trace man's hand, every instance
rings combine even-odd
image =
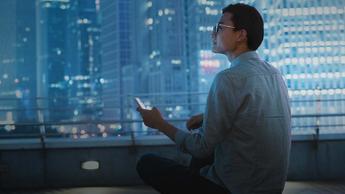
[[[190,130],[199,128],[200,127],[201,127],[203,120],[203,114],[197,114],[199,115],[195,115],[190,118],[187,122],[186,124],[187,128],[188,129]]]
[[[137,110],[141,115],[143,119],[145,125],[151,128],[153,128],[157,129],[161,132],[162,132],[166,135],[172,140],[175,141],[175,136],[178,130],[177,128],[165,121],[161,114],[159,110],[155,107],[154,106],[152,110],[143,109],[139,107],[138,106]]]
[[[143,109],[139,107],[136,110],[140,113],[143,119],[144,123],[147,127],[154,128],[160,130],[161,130],[166,123],[166,122],[162,116],[159,110],[155,107],[152,108],[152,110],[144,109]]]

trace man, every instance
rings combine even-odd
[[[193,159],[202,159],[214,157],[214,161],[203,167],[195,173],[193,169],[180,165],[173,161],[154,155],[144,155],[137,164],[137,170],[142,179],[161,193],[222,193],[245,194],[282,193],[285,184],[290,150],[290,130],[291,116],[287,88],[279,71],[267,63],[261,60],[255,51],[262,42],[264,33],[262,17],[255,8],[244,4],[231,4],[223,9],[223,14],[212,35],[214,52],[226,55],[231,63],[231,67],[217,74],[209,92],[205,114],[192,117],[187,123],[188,128],[199,127],[198,123],[202,122],[202,130],[198,133],[189,133],[178,129],[164,120],[156,107],[151,110],[138,109],[146,126],[157,129],[165,134],[174,141],[181,150],[192,155]]]

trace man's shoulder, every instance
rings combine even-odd
[[[257,59],[253,60],[249,60],[245,62],[232,68],[229,68],[228,70],[232,75],[236,75],[243,78],[244,77],[248,78],[249,77],[265,75],[280,74],[280,71],[275,67],[268,62],[260,59]]]
[[[226,88],[230,88],[227,86],[232,85],[233,87],[237,87],[241,88],[241,86],[243,87],[246,82],[246,80],[245,82],[246,77],[241,75],[237,73],[231,69],[226,69],[224,70],[223,70],[218,73],[217,74],[214,80],[214,85],[216,85],[221,88],[225,89]]]
[[[237,74],[236,71],[235,69],[235,71],[232,69],[230,68],[226,68],[228,69],[225,69],[221,71],[216,74],[216,79],[219,80],[226,80],[230,81],[234,79],[238,79],[241,78],[241,75]]]
[[[242,79],[248,77],[248,74],[251,74],[252,71],[254,74],[254,71],[244,65],[239,65],[237,66],[228,68],[221,71],[216,75],[220,77],[225,77],[229,79]]]

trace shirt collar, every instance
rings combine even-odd
[[[239,64],[254,58],[255,59],[259,59],[259,57],[257,53],[255,52],[257,51],[248,51],[243,53],[242,53],[233,59],[231,61],[231,66],[229,67],[234,67],[238,65],[239,65]]]

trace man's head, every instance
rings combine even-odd
[[[221,17],[219,22],[215,28],[212,35],[213,39],[213,51],[217,53],[235,53],[239,50],[256,50],[260,45],[263,39],[264,32],[263,21],[262,17],[259,13],[254,7],[244,4],[239,3],[237,4],[231,4],[226,7],[222,10],[223,14]]]

